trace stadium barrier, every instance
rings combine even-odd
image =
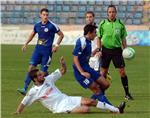
[[[18,27],[14,28],[16,27],[12,28],[10,26],[7,30],[7,28],[3,28],[1,31],[1,44],[24,44],[28,38],[30,33],[31,33],[32,30],[20,30]],[[135,31],[128,31],[127,42],[128,45],[131,45],[150,46],[150,31],[148,30],[139,30]],[[64,38],[62,42],[63,45],[74,45],[77,38],[83,35],[83,31],[78,29],[79,30],[71,30],[63,31],[64,33]],[[36,44],[37,40],[37,34],[35,37],[30,44]],[[55,43],[56,39],[57,39],[57,35],[56,35],[54,43]]]

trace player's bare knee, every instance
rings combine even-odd
[[[102,73],[100,73],[104,76],[106,76],[108,72],[108,70],[106,69],[102,69]]]
[[[99,94],[101,90],[100,90],[99,86],[95,86],[94,90],[95,92],[93,93],[98,94]]]
[[[105,87],[105,89],[109,88],[110,85],[109,82],[106,82]]]
[[[109,88],[110,84],[104,77],[103,80],[103,84],[102,89],[106,89]]]
[[[98,94],[100,90],[100,86],[98,84],[94,83],[92,83],[89,88],[89,89],[95,93],[96,94]]]
[[[124,69],[120,69],[119,72],[121,77],[127,76],[126,75],[126,74]]]

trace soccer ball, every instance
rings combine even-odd
[[[124,56],[122,57],[129,60],[134,58],[135,56],[135,50],[133,48],[129,47],[128,47],[124,49],[123,50],[122,55]]]

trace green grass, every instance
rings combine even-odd
[[[91,109],[92,113],[86,114],[53,114],[50,112],[39,103],[35,103],[30,106],[26,108],[22,114],[17,116],[11,114],[16,111],[15,110],[20,101],[22,100],[23,96],[18,93],[17,90],[18,87],[22,87],[28,66],[28,63],[33,50],[35,46],[29,46],[27,52],[23,53],[21,51],[21,45],[2,45],[1,48],[2,53],[1,64],[1,75],[2,73],[1,84],[2,82],[1,89],[2,94],[1,99],[2,99],[1,104],[2,105],[1,112],[2,118],[117,118],[115,117],[124,118],[150,118],[150,73],[149,75],[150,69],[150,47],[133,47],[136,52],[136,57],[130,61],[126,61],[126,69],[129,79],[129,85],[131,92],[134,97],[135,101],[129,101],[124,114],[113,114],[94,108]],[[49,68],[50,73],[59,67],[59,57],[63,55],[65,59],[68,66],[68,71],[65,76],[64,76],[56,83],[59,89],[65,93],[69,95],[78,95],[87,97],[91,96],[91,92],[88,90],[84,90],[75,80],[73,75],[72,66],[72,56],[71,51],[72,53],[73,46],[62,46],[59,50],[59,52],[53,55],[53,59],[50,67]],[[110,100],[114,105],[118,105],[122,101],[124,100],[124,92],[121,83],[118,71],[111,65],[110,68],[110,72],[113,79],[111,87],[107,90],[106,94]]]

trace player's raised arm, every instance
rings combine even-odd
[[[61,57],[60,60],[60,68],[55,70],[54,72],[45,77],[45,79],[47,82],[54,83],[59,79],[63,76],[61,75],[64,75],[66,73],[67,69],[67,67],[63,57]]]
[[[25,44],[22,46],[22,51],[24,52],[26,49],[30,41],[32,40],[36,33],[33,31],[32,32],[29,37]]]
[[[66,73],[67,69],[67,67],[65,61],[63,57],[60,58],[60,62],[61,66],[60,69],[59,69],[62,75],[64,75]]]

